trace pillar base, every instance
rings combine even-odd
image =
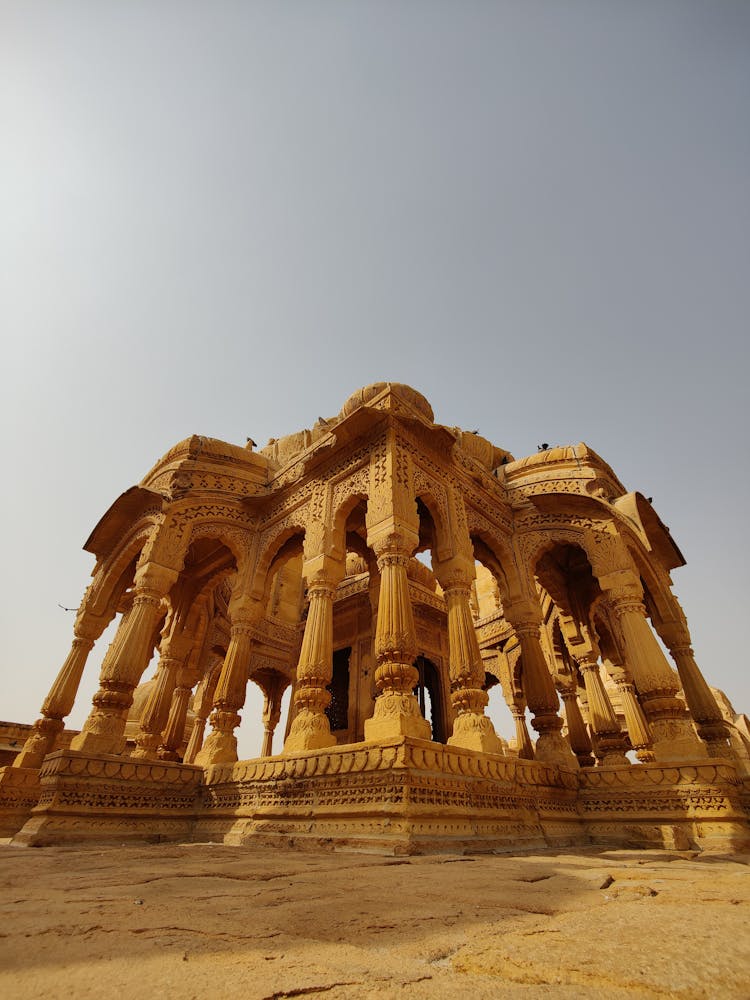
[[[593,754],[574,754],[581,768],[595,767],[596,761]]]
[[[14,760],[13,767],[21,768],[39,769],[45,757],[53,751],[59,735],[63,732],[64,724],[62,720],[44,717],[35,723],[32,730],[23,747]]]
[[[413,695],[390,692],[381,695],[376,699],[374,714],[372,718],[366,720],[364,726],[365,741],[385,740],[405,736],[430,741],[432,740],[432,732],[430,724],[419,712],[417,702]]]
[[[130,756],[135,759],[148,760],[155,760],[159,759],[158,749],[161,738],[161,733],[151,736],[144,740],[141,736],[142,742],[138,742],[138,736],[136,739],[136,746]]]
[[[550,732],[540,733],[535,746],[535,760],[575,769],[579,769],[579,763],[569,744],[558,729]]]
[[[471,713],[465,713],[457,717],[454,724],[453,734],[447,741],[448,745],[459,747],[483,753],[497,754],[502,756],[506,756],[506,748],[503,741],[496,733],[490,719],[483,714]]]
[[[621,733],[605,733],[594,735],[594,751],[597,761],[597,766],[605,766],[628,767],[630,763],[626,755],[626,749],[627,745]]]
[[[217,764],[233,763],[238,760],[237,747],[237,740],[233,732],[223,732],[214,730],[209,735],[194,760],[194,765],[200,767],[206,767]]]
[[[624,752],[620,750],[615,750],[602,753],[600,761],[599,759],[596,766],[605,767],[626,767],[630,766],[630,762]]]
[[[290,731],[281,754],[299,753],[309,750],[324,749],[336,745],[336,739],[331,733],[328,717],[323,712],[315,712],[307,708],[301,708],[293,720]]]
[[[707,759],[709,755],[706,745],[696,734],[691,723],[688,719],[679,719],[668,718],[649,720],[653,741],[652,747],[656,761],[660,763],[667,762],[680,762]]]
[[[426,720],[413,717],[400,715],[394,717],[378,719],[372,718],[365,721],[364,731],[365,741],[372,741],[383,740],[405,736],[428,741],[432,741],[432,734],[430,725]]]
[[[84,730],[71,740],[70,749],[98,756],[103,755],[122,755],[126,746],[126,739],[124,735],[117,735],[97,733]]]
[[[501,740],[497,735],[477,733],[462,733],[448,738],[447,744],[451,746],[459,747],[482,753],[506,756],[505,749]]]

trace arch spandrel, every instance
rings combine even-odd
[[[255,562],[250,575],[251,580],[249,590],[257,599],[261,598],[266,588],[268,576],[272,565],[276,557],[284,546],[292,539],[299,536],[303,545],[307,530],[306,510],[298,508],[269,527],[258,537],[256,545],[256,555]]]
[[[523,597],[523,586],[517,570],[516,557],[511,544],[511,538],[471,505],[465,503],[466,525],[473,552],[473,557],[491,572],[497,583],[503,604],[511,604]]]
[[[450,559],[455,555],[455,547],[454,540],[450,532],[446,515],[447,501],[441,503],[440,488],[436,488],[425,483],[421,490],[415,487],[415,505],[419,500],[427,511],[434,527],[434,553],[439,561]]]
[[[141,522],[123,537],[108,557],[97,563],[89,586],[82,601],[80,611],[95,617],[111,618],[115,613],[121,596],[133,582],[137,565],[143,563],[143,554],[155,528],[155,520],[151,518],[145,522]]]
[[[513,539],[513,547],[526,584],[532,588],[537,564],[546,551],[561,543],[578,546],[585,553],[597,578],[620,572],[634,570],[633,562],[629,555],[627,546],[618,529],[612,522],[591,522],[587,520],[584,524],[556,523],[536,526],[516,533]]]

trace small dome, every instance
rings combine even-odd
[[[346,556],[346,577],[356,576],[368,572],[368,566],[366,560],[360,555],[349,551]]]
[[[361,406],[365,406],[373,399],[385,390],[389,388],[411,405],[430,422],[434,422],[434,413],[427,399],[415,389],[403,383],[377,382],[360,389],[353,393],[345,402],[340,414],[342,419],[348,416]]]
[[[149,680],[139,685],[135,690],[131,707],[128,713],[128,722],[140,723],[146,707],[151,692],[156,685],[156,675]]]

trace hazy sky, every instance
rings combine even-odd
[[[540,444],[585,441],[602,454],[628,487],[650,495],[689,563],[673,575],[704,673],[743,710],[750,710],[748,663],[748,307],[750,303],[750,2],[652,0],[475,2],[137,2],[4,2],[0,4],[0,270],[3,562],[0,718],[31,722],[69,646],[73,616],[57,607],[78,605],[94,561],[80,547],[108,505],[175,442],[193,433],[261,443],[337,412],[351,390],[376,380],[406,381],[426,393],[440,422],[474,428],[520,457]],[[93,652],[71,723],[83,723],[105,641]]]

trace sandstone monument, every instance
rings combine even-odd
[[[685,560],[647,498],[627,492],[607,464],[585,444],[548,448],[519,460],[476,433],[437,424],[425,396],[401,383],[375,383],[352,394],[339,414],[257,450],[195,435],[178,443],[107,511],[84,546],[96,559],[92,581],[77,612],[72,645],[19,754],[0,771],[0,829],[25,845],[168,839],[341,846],[397,853],[450,850],[507,850],[592,844],[732,850],[749,845],[750,790],[747,741],[696,665],[685,615],[672,591],[670,573]],[[120,623],[102,664],[99,689],[81,733],[62,739],[88,654],[115,616]],[[236,734],[249,680],[263,688],[265,738],[260,758],[238,762]],[[499,738],[485,710],[494,687],[516,720],[512,742]],[[283,746],[273,754],[282,696],[290,684],[293,692]],[[155,652],[159,663],[153,679],[140,683]]]

